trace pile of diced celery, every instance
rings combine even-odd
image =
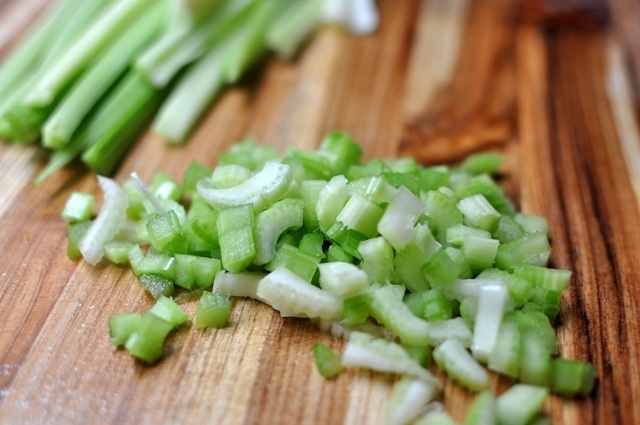
[[[362,149],[346,133],[329,133],[316,151],[290,150],[280,158],[274,150],[247,139],[219,156],[219,163],[213,170],[194,162],[179,182],[161,172],[147,185],[134,176],[122,184],[100,176],[104,197],[101,213],[94,219],[95,200],[91,194],[73,193],[62,214],[68,224],[69,256],[97,264],[103,257],[116,264],[127,264],[156,303],[146,314],[126,313],[109,319],[112,342],[149,364],[161,359],[164,339],[172,331],[190,320],[175,299],[199,299],[195,316],[196,327],[224,327],[228,323],[232,297],[249,297],[265,302],[285,316],[312,318],[324,329],[349,340],[342,355],[319,343],[314,350],[319,373],[329,378],[349,367],[363,367],[403,375],[393,389],[386,423],[451,423],[451,418],[434,404],[442,385],[429,371],[431,360],[450,378],[479,395],[471,407],[465,423],[544,423],[539,413],[548,392],[567,396],[586,395],[593,389],[595,374],[592,364],[558,357],[559,348],[553,325],[560,310],[561,295],[570,283],[571,272],[549,267],[550,249],[546,219],[517,211],[494,179],[503,157],[491,153],[475,154],[457,166],[422,166],[410,158],[362,161]],[[519,382],[497,399],[489,390],[489,369]]]

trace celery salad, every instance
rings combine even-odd
[[[392,388],[385,420],[387,424],[453,424],[440,402],[441,382],[430,372],[437,367],[452,380],[478,395],[467,411],[464,424],[548,424],[541,411],[548,393],[571,397],[589,394],[594,387],[595,369],[590,363],[561,358],[553,325],[560,308],[561,293],[570,285],[571,271],[548,267],[550,248],[547,221],[542,217],[518,212],[494,179],[503,158],[495,153],[476,153],[457,165],[422,166],[411,158],[362,160],[362,148],[343,132],[329,133],[315,151],[290,150],[283,155],[248,138],[221,154],[214,170],[194,161],[180,182],[161,172],[146,184],[135,175],[121,183],[105,177],[97,177],[104,194],[100,211],[95,217],[96,201],[91,193],[72,193],[62,214],[68,225],[68,254],[73,259],[81,258],[94,265],[104,260],[129,266],[156,305],[144,313],[124,312],[108,320],[111,342],[142,361],[153,364],[161,360],[166,335],[191,320],[179,304],[183,299],[197,299],[195,327],[226,327],[235,297],[249,297],[265,303],[284,316],[309,318],[335,336],[347,339],[344,352],[338,353],[322,343],[313,347],[318,372],[329,380],[347,368],[367,368],[400,376]],[[489,371],[504,375],[517,382],[508,390],[498,395],[489,390]]]

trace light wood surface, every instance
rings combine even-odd
[[[383,24],[377,34],[359,39],[334,28],[321,31],[293,64],[272,59],[243,84],[225,93],[184,148],[169,147],[150,133],[141,138],[115,176],[122,181],[133,169],[146,179],[161,169],[179,178],[193,158],[214,166],[217,153],[248,134],[282,150],[289,146],[313,148],[328,130],[348,130],[363,146],[367,157],[413,155],[424,164],[455,163],[474,151],[491,150],[506,154],[502,186],[522,210],[546,216],[550,224],[553,266],[573,270],[571,287],[564,295],[558,330],[562,356],[596,363],[598,387],[592,396],[572,401],[550,396],[543,410],[558,424],[640,424],[640,161],[640,45],[638,39],[640,8],[635,0],[586,1],[438,0],[380,0]],[[96,268],[66,259],[65,227],[58,214],[72,190],[98,192],[95,178],[74,165],[35,188],[31,182],[46,161],[46,152],[35,146],[18,147],[0,144],[0,421],[5,424],[140,424],[204,423],[225,424],[382,424],[393,375],[351,370],[328,382],[315,372],[312,344],[323,340],[339,351],[344,345],[304,320],[284,318],[256,301],[235,301],[229,328],[203,331],[189,325],[169,337],[166,356],[156,367],[144,367],[108,345],[107,317],[126,311],[144,311],[153,304],[127,269],[109,265]],[[5,0],[0,3],[0,54],[5,54],[46,0]],[[461,421],[473,395],[445,379],[443,402],[454,418]],[[492,375],[492,388],[500,393],[510,382]]]

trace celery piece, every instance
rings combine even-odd
[[[323,343],[315,343],[313,349],[316,367],[319,373],[325,378],[329,379],[340,373],[344,369],[341,362],[341,358],[340,354],[334,352],[330,347]]]
[[[450,338],[455,338],[465,347],[471,347],[473,335],[470,328],[462,317],[458,317],[454,318],[430,323],[430,344],[438,345]]]
[[[519,224],[526,233],[539,233],[548,234],[549,228],[548,222],[544,217],[530,214],[522,213],[516,213],[514,216],[514,220]]]
[[[249,169],[243,166],[235,164],[230,164],[226,165],[218,165],[214,170],[210,180],[211,184],[215,187],[221,189],[232,187],[242,183],[250,178],[251,172]]]
[[[363,196],[358,194],[353,194],[347,202],[336,218],[336,221],[343,223],[347,228],[352,229],[364,235],[368,238],[372,238],[378,236],[377,225],[384,211],[383,209]]]
[[[491,232],[497,227],[500,218],[500,214],[489,202],[482,194],[475,194],[460,200],[457,205],[459,209],[467,220],[472,223],[475,227]]]
[[[125,71],[135,54],[139,51],[159,32],[166,10],[162,3],[158,3],[114,40],[101,57],[91,64],[66,95],[60,101],[56,108],[43,126],[43,145],[52,148],[59,148],[69,143],[73,134],[79,127],[83,120],[100,99]]]
[[[306,180],[301,182],[301,195],[304,202],[303,217],[304,226],[307,231],[312,231],[319,228],[319,220],[316,211],[316,207],[320,194],[320,193],[327,183],[325,180]]]
[[[510,320],[514,320],[518,324],[519,328],[522,333],[529,332],[535,333],[539,338],[539,339],[551,354],[558,354],[558,342],[555,331],[546,315],[544,313],[536,311],[531,311],[517,310],[512,312],[507,313]]]
[[[171,323],[164,319],[148,311],[142,316],[141,321],[136,331],[132,333],[125,343],[125,348],[135,357],[147,363],[153,364],[159,360],[162,354],[164,341],[173,327]]]
[[[463,242],[462,250],[473,273],[476,274],[487,268],[491,268],[495,263],[497,254],[500,248],[499,241],[494,239],[489,239],[481,237],[469,236]]]
[[[475,320],[473,337],[472,350],[474,357],[483,362],[486,362],[496,342],[501,324],[508,296],[508,290],[503,280],[496,280],[492,283],[483,284],[480,288],[478,298],[478,306]]]
[[[381,176],[384,180],[392,186],[396,188],[403,187],[415,195],[418,195],[420,190],[419,184],[419,180],[417,174],[410,173],[396,172],[391,172],[387,171],[382,173]]]
[[[300,199],[287,198],[274,203],[273,205],[259,214],[256,221],[256,253],[252,263],[259,265],[263,265],[273,260],[276,250],[276,244],[278,237],[288,229],[297,229],[303,226],[303,201]]]
[[[416,225],[412,232],[413,236],[404,246],[403,248],[397,251],[394,261],[394,266],[399,282],[406,286],[410,291],[414,292],[429,289],[430,285],[424,272],[423,268],[432,257],[441,249],[441,245],[437,242],[426,225]]]
[[[374,176],[368,182],[364,190],[364,196],[379,205],[384,206],[391,202],[398,192],[398,189],[386,182],[382,177]]]
[[[425,210],[425,206],[423,202],[406,188],[401,187],[396,195],[386,209],[377,226],[378,232],[397,250],[404,248],[410,241],[413,235],[413,228],[416,223],[418,218]]]
[[[437,228],[437,239],[441,242],[447,241],[447,229],[455,225],[462,225],[463,221],[463,215],[456,205],[455,199],[446,195],[439,191],[433,190],[427,192],[424,200],[426,208],[424,214],[434,222]]]
[[[129,262],[128,254],[131,250],[133,248],[133,244],[131,242],[119,240],[113,240],[104,244],[104,253],[105,257],[110,261],[115,264],[128,264]]]
[[[496,402],[497,410],[497,415],[499,423],[506,425],[524,425],[529,423],[540,411],[548,393],[548,389],[524,384],[515,384],[498,398]]]
[[[353,264],[341,262],[331,262],[318,265],[320,273],[320,287],[325,290],[343,299],[356,295],[365,291],[368,287],[367,276],[365,272]]]
[[[350,196],[346,178],[342,174],[332,178],[319,192],[315,209],[320,228],[323,232],[327,232],[331,226],[335,223],[336,219],[346,203]]]
[[[500,217],[497,228],[493,231],[492,236],[493,238],[498,239],[501,243],[505,243],[521,237],[525,234],[524,230],[522,228],[512,217],[507,215],[504,215]]]
[[[322,1],[318,0],[310,0],[312,1],[296,2],[290,3],[286,8],[275,20],[269,27],[266,36],[266,41],[267,47],[275,52],[281,57],[287,60],[291,60],[301,46],[320,24],[320,20]]]
[[[159,275],[153,274],[143,274],[138,277],[140,282],[144,288],[153,298],[157,300],[161,295],[167,296],[171,296],[174,291],[174,286],[173,282],[165,277]]]
[[[458,271],[458,278],[465,279],[470,278],[474,275],[464,253],[461,249],[456,248],[452,246],[449,246],[445,248],[446,255],[447,254],[455,264]]]
[[[490,279],[497,278],[502,279],[506,282],[510,296],[513,301],[516,308],[522,306],[535,295],[536,289],[531,282],[502,270],[493,268],[495,269],[484,269],[477,277],[481,279],[485,278]]]
[[[458,425],[449,414],[444,411],[437,411],[437,410],[429,413],[420,418],[412,423],[412,425]]]
[[[437,289],[416,292],[405,295],[403,300],[414,314],[430,322],[434,322],[453,318],[453,301],[449,300]]]
[[[203,291],[202,295],[198,303],[196,310],[196,326],[199,328],[211,327],[218,328],[222,328],[228,325],[231,306],[228,295],[214,292]]]
[[[255,174],[248,180],[232,188],[218,189],[212,187],[210,183],[205,180],[198,181],[197,189],[205,200],[212,206],[217,209],[222,210],[227,208],[236,207],[250,203],[255,211],[261,211],[267,208],[275,202],[283,198],[283,196],[287,191],[292,181],[292,177],[290,167],[284,164],[280,164],[273,162],[267,162],[261,170]]]
[[[545,345],[543,340],[536,332],[529,330],[525,330],[522,334],[518,376],[521,383],[546,387],[550,386],[551,372],[551,353]]]
[[[111,173],[132,144],[136,141],[141,131],[145,128],[163,95],[152,86],[143,77],[132,69],[110,90],[85,123],[73,137],[70,143],[74,143],[76,136],[88,148],[81,156],[82,161],[93,171],[99,174],[107,175]]]
[[[470,390],[478,392],[488,388],[489,382],[489,378],[487,373],[482,367],[471,355],[458,339],[454,338],[450,338],[437,346],[433,351],[433,358],[437,365],[441,369],[454,380]]]
[[[67,200],[61,214],[62,218],[68,223],[75,223],[89,220],[93,217],[95,210],[95,196],[91,194],[79,192],[73,192]]]
[[[222,264],[219,259],[197,256],[191,264],[193,277],[197,286],[203,289],[206,289],[212,286],[216,275],[222,269]]]
[[[102,258],[104,251],[103,247],[105,243],[112,239],[118,231],[120,225],[125,218],[127,201],[125,191],[113,180],[105,177],[97,176],[98,182],[103,192],[103,203],[101,211],[97,218],[92,223],[83,237],[78,243],[78,247],[82,254],[85,261],[92,265],[96,265]]]
[[[223,271],[219,271],[215,276],[212,292],[218,292],[231,296],[248,297],[254,299],[260,299],[257,295],[257,288],[260,281],[265,275],[264,273],[252,272],[244,272],[236,274]]]
[[[464,420],[463,425],[493,425],[497,423],[496,400],[491,391],[486,390],[481,392],[475,397],[468,410]]]
[[[385,418],[385,424],[390,425],[402,425],[411,423],[415,419],[423,412],[424,407],[438,396],[439,391],[436,385],[413,378],[405,377],[394,383],[389,398]]]
[[[513,267],[513,274],[532,283],[536,288],[540,288],[562,292],[567,289],[569,285],[572,271],[568,270],[554,269],[527,264],[523,264]]]
[[[519,373],[519,361],[521,357],[521,343],[522,337],[519,331],[517,324],[513,322],[505,320],[501,323],[495,343],[488,357],[488,368],[502,374],[513,378],[517,378]]]
[[[369,284],[377,283],[380,284],[385,284],[390,281],[394,266],[393,255],[393,248],[382,236],[370,239],[361,242],[358,246],[357,250],[362,260],[359,266],[367,275]]]
[[[151,0],[134,0],[132,1],[120,1],[113,3],[107,11],[65,52],[47,72],[29,94],[27,99],[30,105],[43,107],[49,105],[66,85],[76,77],[88,63],[108,46],[114,36],[132,24],[138,17],[143,15],[155,2]]]
[[[151,244],[156,250],[161,251],[171,247],[174,242],[178,238],[184,238],[184,234],[180,222],[176,213],[174,210],[169,210],[164,213],[156,215],[150,218],[146,225],[149,235]]]
[[[475,237],[489,239],[491,238],[491,233],[485,230],[469,226],[462,224],[454,224],[446,229],[445,234],[445,242],[455,247],[462,247],[466,238],[470,237]]]
[[[347,133],[341,132],[331,132],[325,136],[320,145],[319,149],[313,152],[306,152],[296,151],[295,154],[301,161],[306,170],[322,179],[328,179],[338,175],[344,175],[351,166],[359,163],[362,152],[361,148]]]
[[[306,253],[293,245],[283,244],[277,248],[275,255],[272,261],[264,266],[266,270],[273,271],[281,267],[285,268],[292,272],[300,278],[307,282],[311,283],[316,272],[320,259],[317,257]]]
[[[456,279],[460,273],[461,269],[457,265],[449,256],[444,249],[438,249],[429,259],[422,269],[424,275],[431,287],[440,288]]]
[[[148,311],[162,318],[171,323],[173,329],[177,329],[190,320],[189,317],[185,311],[172,299],[162,295],[156,300],[156,304]]]
[[[343,317],[341,321],[342,324],[348,327],[352,327],[360,325],[366,322],[369,315],[368,301],[366,292],[360,294],[343,299]]]
[[[414,346],[403,344],[403,347],[409,356],[411,358],[423,367],[427,368],[430,366],[431,358],[431,348],[429,345],[419,346]]]
[[[401,300],[404,293],[404,286],[389,284],[382,286],[373,286],[369,291],[367,300],[371,316],[401,339],[403,343],[420,346],[429,343],[429,323],[412,313],[408,306]]]
[[[358,245],[359,246],[361,242],[367,239],[367,237],[361,233],[353,229],[348,228],[340,222],[336,222],[326,233],[327,237],[330,241],[338,243],[340,247],[352,256],[359,259]]]
[[[172,200],[178,202],[182,199],[183,195],[181,188],[177,181],[168,174],[162,171],[155,174],[149,187],[149,190],[153,197],[159,199]]]
[[[499,269],[510,271],[515,266],[525,263],[541,254],[550,253],[550,248],[547,236],[541,233],[536,233],[532,234],[526,234],[521,237],[499,245],[495,260],[496,265]]]
[[[544,314],[548,317],[551,322],[553,322],[560,310],[561,292],[557,290],[541,288],[535,288],[529,302],[536,304]]]
[[[195,285],[195,279],[193,273],[192,264],[196,258],[194,255],[180,254],[176,254],[174,258],[175,258],[175,284],[183,288],[188,289],[193,289]]]
[[[306,233],[301,239],[298,246],[299,250],[314,257],[315,257],[321,261],[325,258],[325,254],[323,251],[324,237],[320,231],[315,231],[311,233]]]
[[[147,255],[140,258],[134,263],[132,260],[130,251],[129,256],[129,260],[135,275],[139,277],[144,274],[151,274],[163,277],[171,281],[175,280],[176,272],[176,262],[174,257],[165,254],[149,253]]]
[[[345,350],[342,357],[342,362],[344,366],[351,366],[364,367],[379,371],[405,374],[411,376],[421,379],[426,382],[439,386],[439,382],[428,370],[424,368],[409,356],[402,346],[396,343],[375,337],[367,333],[356,331],[352,331]]]
[[[574,360],[562,359],[558,358],[551,361],[552,376],[551,383],[551,392],[565,396],[586,395],[592,391],[595,381],[595,369],[593,365],[589,363]]]
[[[257,295],[273,308],[279,311],[283,316],[290,315],[302,315],[308,317],[317,317],[331,319],[339,318],[342,314],[343,304],[341,299],[305,281],[286,268],[280,267],[269,274],[260,281],[257,291]]]
[[[504,159],[503,155],[495,153],[490,153],[479,153],[470,155],[460,164],[460,168],[472,174],[495,174],[501,165]]]
[[[386,169],[388,168],[384,162],[380,159],[373,159],[364,164],[353,164],[348,167],[346,172],[344,173],[349,181],[353,181],[364,178],[371,177],[376,178],[381,180],[380,174]]]
[[[140,326],[142,316],[137,313],[125,313],[114,316],[111,316],[108,320],[108,324],[110,336],[110,343],[117,347],[123,345],[127,340]]]
[[[255,220],[252,204],[247,204],[225,209],[220,211],[217,222],[217,229],[222,257],[222,264],[224,268],[232,272],[239,272],[244,270],[253,261],[256,251],[256,247],[254,230],[255,226]]]
[[[327,251],[327,262],[332,262],[337,261],[341,262],[352,263],[355,261],[355,257],[347,252],[337,244],[331,244]]]
[[[128,261],[130,265],[135,276],[139,277],[141,273],[139,273],[139,267],[142,263],[145,257],[145,256],[141,249],[139,245],[133,245],[133,246],[128,253]]]
[[[454,189],[459,199],[473,195],[480,194],[502,215],[513,215],[515,211],[513,204],[504,194],[499,185],[487,174],[481,174],[454,185]]]

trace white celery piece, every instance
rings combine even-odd
[[[487,372],[469,352],[457,338],[449,338],[443,343],[436,347],[433,352],[434,359],[438,366],[445,371],[448,375],[461,384],[473,391],[479,391],[487,388],[489,384],[489,378]]]
[[[102,258],[104,254],[104,244],[112,239],[118,232],[121,224],[125,219],[128,200],[125,191],[120,187],[118,183],[107,177],[97,176],[98,182],[103,192],[104,199],[100,214],[91,225],[84,236],[79,242],[78,247],[84,258],[88,263],[95,266]]]
[[[369,284],[384,284],[389,283],[394,266],[393,259],[393,249],[389,243],[381,236],[375,238],[364,240],[359,244],[357,249],[361,256],[362,260],[359,267],[366,272]]]
[[[266,276],[264,273],[254,272],[244,272],[236,274],[222,270],[214,277],[213,291],[231,296],[242,297],[246,297],[262,301],[257,294],[258,283]]]
[[[333,177],[320,192],[318,198],[316,205],[316,214],[318,218],[320,229],[326,232],[336,221],[336,219],[344,207],[351,194],[347,184],[348,182],[345,176],[339,175]]]
[[[389,183],[384,180],[383,178],[378,176],[379,177],[372,177],[364,191],[364,195],[369,199],[379,204],[384,203],[390,203],[396,195],[398,191],[398,189]]]
[[[501,215],[487,200],[482,194],[476,194],[466,197],[458,202],[458,209],[463,213],[464,217],[472,223],[475,227],[483,229],[483,230],[492,231],[497,225]]]
[[[343,223],[348,228],[358,231],[368,238],[372,238],[378,236],[377,225],[384,211],[383,209],[368,199],[358,193],[354,193],[337,216],[336,221]]]
[[[342,357],[342,362],[344,366],[364,367],[378,371],[410,375],[432,384],[440,386],[439,381],[426,369],[421,366],[407,354],[403,347],[397,343],[374,337],[368,333],[353,331]]]
[[[548,394],[548,389],[543,387],[521,384],[515,384],[497,399],[497,414],[499,423],[506,425],[524,425],[529,423],[541,409],[544,402]]]
[[[233,187],[229,188],[219,189],[214,187],[206,180],[200,180],[197,184],[197,190],[210,205],[217,209],[223,209],[246,204],[253,204],[254,210],[259,211],[263,210],[273,203],[282,198],[287,191],[293,179],[289,165],[272,162],[266,162],[263,169],[244,182]]]
[[[112,5],[68,50],[59,58],[27,96],[27,102],[33,106],[45,107],[52,103],[63,88],[81,72],[84,67],[108,46],[114,36],[125,29],[147,9],[158,0],[120,0]]]
[[[464,347],[470,347],[472,342],[472,331],[462,317],[456,317],[456,318],[434,322],[430,322],[429,332],[430,336],[430,340],[432,344],[441,344],[449,338],[456,338],[462,343]]]
[[[280,267],[263,278],[258,285],[257,296],[284,315],[289,316],[293,315],[297,316],[316,317],[327,319],[340,318],[344,306],[341,299],[305,281],[286,268]]]
[[[387,407],[385,419],[385,425],[405,425],[410,423],[422,413],[426,405],[438,396],[439,391],[436,385],[415,378],[404,377],[398,381],[393,385]]]
[[[404,187],[400,187],[396,195],[387,207],[383,215],[378,223],[377,230],[396,250],[402,249],[411,239],[413,235],[413,227],[426,208],[421,199]]]
[[[256,221],[256,253],[253,263],[257,265],[263,265],[273,260],[276,252],[276,246],[279,236],[288,229],[297,229],[303,226],[303,203],[302,199],[287,198],[274,203],[273,205],[259,214]]]
[[[341,262],[329,262],[320,264],[318,266],[320,274],[320,284],[321,288],[341,298],[345,298],[363,292],[368,286],[368,281],[366,273],[353,264]]]
[[[486,363],[491,352],[495,344],[506,306],[507,300],[509,296],[508,289],[505,281],[501,279],[496,279],[491,283],[486,283],[481,286],[478,296],[478,307],[474,327],[473,340],[471,348],[474,356],[480,361]]]

